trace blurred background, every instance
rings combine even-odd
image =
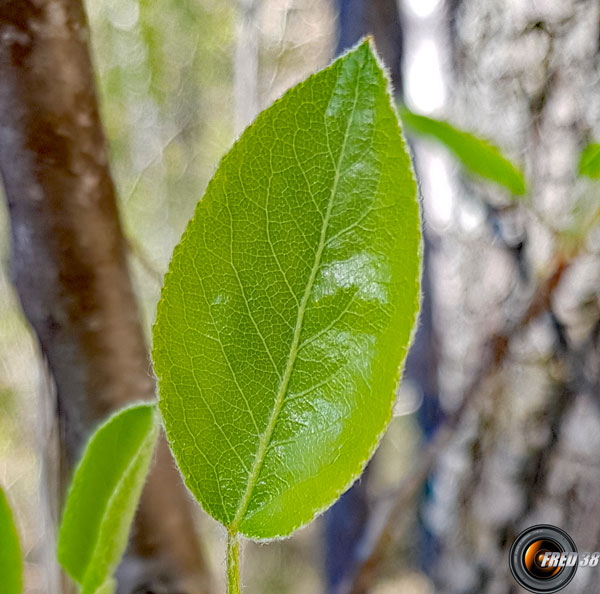
[[[330,511],[289,540],[263,545],[245,543],[243,572],[247,591],[266,594],[418,594],[521,593],[509,574],[507,556],[514,537],[530,524],[551,522],[570,532],[580,551],[600,551],[600,188],[597,181],[578,175],[579,156],[586,144],[600,139],[600,3],[595,0],[135,0],[94,0],[86,3],[100,105],[134,290],[147,343],[164,272],[172,251],[221,156],[255,115],[291,86],[324,65],[367,33],[372,33],[393,78],[397,98],[415,112],[441,118],[493,142],[524,171],[528,193],[516,199],[503,187],[470,176],[442,146],[409,136],[421,190],[426,240],[424,299],[418,335],[410,355],[391,427],[362,480]],[[26,593],[57,592],[51,498],[44,463],[54,443],[52,387],[46,365],[11,284],[11,234],[8,208],[0,201],[0,479],[15,510],[26,558]],[[194,519],[212,591],[223,592],[225,541],[221,528],[198,508]],[[599,591],[600,570],[580,570],[566,593]]]

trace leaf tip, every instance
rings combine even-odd
[[[372,34],[368,34],[363,37],[342,56],[342,57],[355,55],[354,56],[373,59],[381,69],[385,71],[385,66],[377,50],[374,38]]]
[[[367,48],[372,51],[375,47],[375,40],[373,35],[371,34],[367,34],[359,41],[359,45],[363,47]]]

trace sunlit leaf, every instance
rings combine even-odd
[[[0,592],[3,594],[20,594],[22,591],[22,561],[18,537],[11,510],[6,497],[2,489],[0,487]]]
[[[122,410],[107,420],[93,435],[76,470],[68,496],[59,533],[58,554],[60,562],[65,569],[82,587],[82,594],[92,594],[96,592],[110,592],[110,579],[126,547],[129,530],[150,463],[158,432],[155,406],[150,404],[140,404]]]
[[[439,142],[449,149],[462,164],[467,169],[472,173],[492,181],[505,187],[514,195],[522,195],[526,193],[526,184],[522,173],[517,167],[501,154],[498,148],[487,141],[454,127],[447,122],[416,114],[404,107],[400,111],[401,118],[408,131],[421,136],[429,137]]]
[[[594,179],[600,178],[600,144],[592,143],[585,147],[580,156],[579,169],[579,174]]]
[[[391,418],[395,389],[411,335],[419,303],[420,227],[415,181],[385,76],[367,41],[324,70],[295,87],[257,118],[223,159],[174,254],[165,282],[154,328],[154,364],[159,380],[160,406],[169,441],[188,486],[208,512],[231,531],[262,539],[287,535],[326,508],[358,477]]]

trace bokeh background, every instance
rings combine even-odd
[[[366,33],[372,32],[392,74],[397,94],[413,111],[442,118],[493,142],[526,173],[528,193],[516,199],[500,186],[471,177],[440,145],[410,137],[421,190],[426,240],[424,303],[418,336],[409,358],[392,424],[364,478],[329,512],[289,540],[265,545],[245,544],[244,573],[247,591],[274,594],[346,594],[348,581],[366,558],[376,565],[362,591],[377,594],[521,593],[509,574],[506,554],[517,532],[534,523],[555,523],[569,532],[581,550],[600,551],[600,185],[578,174],[579,155],[586,144],[600,138],[600,3],[593,0],[109,0],[86,2],[102,114],[136,294],[148,340],[164,271],[172,251],[221,156],[255,115],[292,85],[324,65]],[[46,367],[11,284],[9,220],[4,201],[0,203],[0,478],[14,507],[25,554],[28,594],[54,592],[54,535],[42,465],[53,428]],[[196,528],[218,591],[224,591],[224,533],[199,509]],[[598,591],[600,570],[581,570],[565,593]],[[372,545],[384,529],[386,539],[383,556]]]

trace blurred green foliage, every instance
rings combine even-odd
[[[486,140],[477,137],[470,133],[458,129],[446,122],[429,117],[413,113],[404,106],[400,110],[401,118],[408,131],[421,136],[429,137],[439,142],[449,149],[468,171],[503,186],[516,196],[525,194],[527,190],[525,180],[521,171],[505,157],[501,153],[499,149]]]
[[[581,154],[579,164],[579,174],[594,179],[600,178],[600,144],[595,143],[591,143],[584,148]]]
[[[59,532],[58,557],[61,564],[73,579],[81,585],[81,594],[94,594],[98,591],[111,592],[112,575],[126,547],[130,528],[150,463],[158,435],[159,427],[155,406],[151,404],[139,404],[124,409],[111,417],[97,429],[91,438],[76,471],[69,491]]]
[[[0,593],[5,594],[20,594],[22,590],[22,561],[18,537],[11,510],[6,497],[1,487],[0,489]]]

